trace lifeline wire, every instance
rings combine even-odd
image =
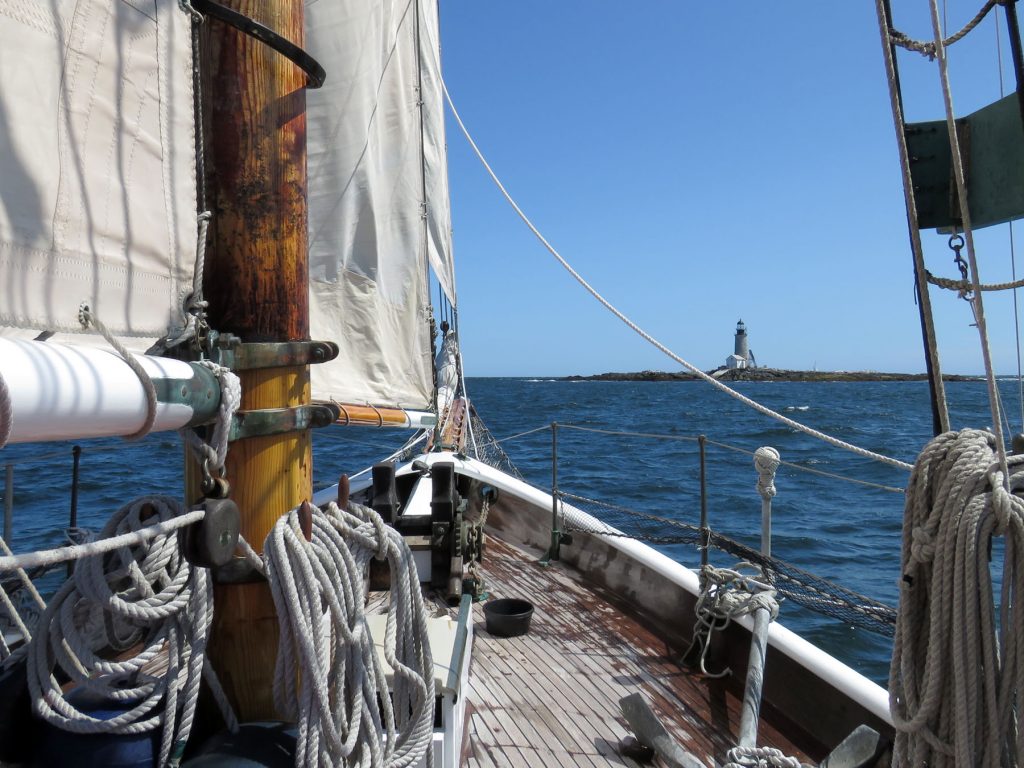
[[[732,389],[676,354],[641,328],[607,300],[576,271],[544,237],[511,196],[492,169],[468,131],[453,103],[445,82],[441,80],[441,85],[456,122],[492,180],[515,211],[542,244],[569,273],[583,287],[607,309],[650,344],[713,386],[764,415],[774,418],[791,427],[830,444],[868,458],[907,470],[913,469],[911,464],[859,447],[826,434],[778,413]]]

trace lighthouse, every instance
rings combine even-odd
[[[737,322],[734,345],[734,354],[730,355],[726,360],[726,367],[730,369],[743,369],[749,366],[750,357],[745,324],[741,319]]]

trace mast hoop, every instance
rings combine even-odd
[[[211,0],[191,0],[192,9],[197,12],[208,15],[265,44],[291,61],[307,75],[307,89],[318,89],[324,84],[326,77],[325,69],[310,55],[303,49],[266,26],[244,15]]]

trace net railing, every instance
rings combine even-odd
[[[522,480],[524,477],[501,446],[501,442],[492,434],[478,414],[475,408],[471,404],[470,409],[471,428],[474,440],[470,449],[473,453],[475,459]]]
[[[895,608],[798,567],[780,558],[763,554],[757,550],[721,533],[667,517],[641,512],[626,506],[586,497],[559,489],[555,494],[562,503],[561,528],[562,533],[577,532],[600,536],[628,538],[659,546],[685,545],[699,552],[703,549],[713,550],[759,567],[767,581],[780,596],[814,612],[834,618],[846,624],[889,637],[894,636],[896,616]],[[523,479],[500,444],[547,428],[543,427],[498,441],[473,410],[473,426],[481,461]],[[892,492],[899,492],[903,489],[880,485],[782,462],[786,466]],[[688,437],[589,429],[611,435],[697,441]],[[708,440],[708,444],[742,453],[753,452]],[[573,425],[559,424],[558,429],[573,429]]]
[[[759,567],[767,581],[779,595],[815,612],[835,618],[849,625],[890,637],[895,633],[896,609],[811,573],[777,557],[768,556],[730,537],[709,529],[706,534],[708,547]],[[561,491],[557,497],[572,504],[563,508],[563,533],[578,532],[603,536],[628,538],[656,545],[686,545],[701,549],[706,533],[698,526]]]

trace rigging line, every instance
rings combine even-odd
[[[1018,396],[1021,431],[1024,432],[1024,373],[1022,373],[1022,364],[1020,334],[1020,319],[1018,290],[1013,288],[1013,309],[1015,332]],[[995,26],[995,38],[997,58],[997,68],[1000,98],[1005,96],[1000,22],[998,13],[994,16]],[[1016,283],[1016,264],[1013,221],[1008,223],[1011,270],[1011,280]]]
[[[539,432],[548,430],[552,427],[549,425],[545,425],[539,427],[515,434],[505,438],[497,439],[493,441],[496,445]]]
[[[779,464],[798,471],[830,478],[889,492],[904,493],[906,488],[894,487],[816,469],[780,459]],[[706,439],[706,444],[747,455],[755,457],[757,452],[712,440]]]
[[[1024,432],[1024,373],[1022,373],[1022,362],[1020,332],[1020,319],[1018,289],[1013,288],[1013,299],[1015,334],[1017,373],[1018,397],[1021,431]],[[1009,222],[1008,228],[1011,263],[1011,276],[1016,282],[1016,265],[1013,222]]]
[[[700,438],[686,435],[673,435],[654,433],[609,430],[597,428],[580,426],[566,423],[559,423],[559,428],[617,436],[627,436],[690,442],[698,442]]]
[[[727,386],[676,354],[641,328],[607,300],[576,271],[544,237],[511,196],[486,160],[468,131],[453,103],[445,81],[441,79],[441,85],[453,116],[474,152],[506,200],[541,243],[572,277],[598,301],[631,329],[659,350],[716,388],[766,416],[774,418],[791,427],[839,448],[844,449],[865,457],[908,470],[914,468],[911,464],[856,446],[821,432],[776,412]]]
[[[459,326],[459,319],[457,307],[453,305],[452,309],[453,327],[455,334],[455,338],[457,357],[457,370],[461,385],[462,395],[466,401],[466,422],[470,439],[470,442],[473,447],[474,457],[479,460],[479,451],[473,427],[473,422],[472,413],[470,409],[470,401],[466,384]]]
[[[960,215],[968,252],[968,258],[974,294],[971,304],[975,315],[986,373],[987,384],[999,465],[1003,475],[1003,484],[1008,490],[1009,476],[1006,449],[999,412],[998,394],[980,284],[980,276],[974,243],[960,142],[956,127],[946,52],[942,37],[937,0],[931,0],[930,4],[935,42],[935,53],[938,64],[939,78],[945,107],[953,169],[960,209]]]
[[[698,442],[699,438],[691,436],[672,435],[652,433],[607,430],[561,423],[558,428],[604,434],[612,436],[626,436],[689,442]],[[853,483],[889,492],[903,493],[906,489],[866,481],[820,470],[789,462],[780,460],[781,465],[800,471]],[[706,444],[754,457],[757,453],[751,450],[705,438]]]

